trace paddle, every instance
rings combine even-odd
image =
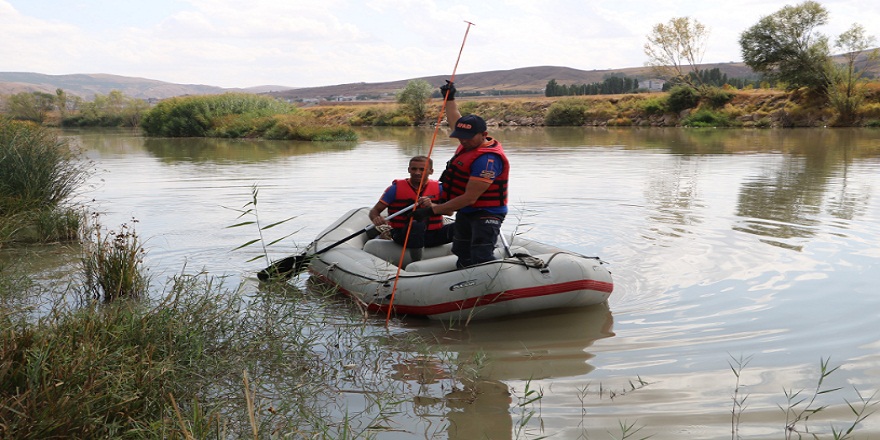
[[[312,254],[305,253],[284,258],[271,264],[271,265],[257,273],[259,281],[266,281],[272,278],[282,278],[286,279],[302,271],[309,263],[312,257],[325,252],[354,238],[375,228],[375,225],[371,224],[361,230],[357,231],[346,237]],[[413,204],[385,218],[388,220],[411,210],[417,205]]]

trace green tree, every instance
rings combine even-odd
[[[129,100],[120,90],[111,90],[109,94],[107,95],[105,103],[105,111],[113,118],[121,118],[123,113],[127,106]]]
[[[705,52],[705,45],[708,34],[708,29],[698,21],[689,17],[672,18],[667,24],[660,23],[653,26],[652,33],[647,36],[648,40],[644,47],[644,52],[649,58],[645,65],[652,67],[656,74],[661,77],[687,84],[695,88],[699,88],[699,65]],[[688,75],[692,71],[695,75]]]
[[[785,82],[789,89],[807,87],[816,92],[825,93],[829,83],[828,73],[829,53],[828,38],[815,29],[827,23],[828,11],[816,1],[806,1],[795,6],[786,6],[772,14],[761,18],[759,22],[742,33],[739,40],[744,63],[757,72],[765,75],[770,79]]]
[[[27,120],[39,123],[43,123],[46,119],[48,115],[55,107],[56,99],[54,95],[43,92],[23,92],[10,96],[7,103],[8,111],[12,118],[20,120]]]
[[[828,89],[830,103],[838,112],[838,124],[849,124],[855,119],[857,110],[866,96],[866,79],[863,74],[876,64],[878,59],[878,49],[869,50],[876,42],[876,37],[866,34],[865,28],[858,23],[852,25],[850,29],[840,35],[835,41],[834,47],[844,52],[845,63],[834,65],[830,75],[834,83]]]
[[[68,98],[66,92],[60,88],[56,88],[56,101],[57,99],[56,105],[59,111],[61,122],[65,119],[67,115],[67,104]]]
[[[405,112],[409,115],[417,122],[424,120],[427,112],[427,104],[430,98],[433,87],[427,81],[421,80],[413,80],[408,82],[405,88],[397,94],[397,102],[403,106]]]
[[[545,88],[545,96],[548,97],[558,96],[559,90],[559,85],[555,79],[550,79]]]

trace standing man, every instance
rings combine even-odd
[[[439,204],[425,201],[419,204],[423,207],[413,213],[414,218],[425,218],[431,215],[449,215],[456,213],[452,251],[458,257],[457,266],[461,268],[494,260],[494,249],[500,233],[500,227],[507,213],[509,163],[500,142],[488,136],[487,125],[481,117],[474,115],[461,116],[454,98],[456,90],[452,82],[448,82],[439,89],[447,98],[446,110],[448,123],[455,128],[450,137],[459,139],[460,144],[440,179],[447,194],[447,201]]]
[[[425,156],[415,156],[410,159],[408,170],[410,178],[394,180],[386,189],[380,199],[368,213],[370,219],[375,226],[391,225],[391,239],[402,246],[406,242],[412,261],[422,260],[423,248],[437,246],[452,242],[452,224],[445,225],[443,216],[438,214],[417,220],[413,219],[412,226],[409,227],[409,215],[402,215],[387,221],[381,214],[387,207],[389,216],[415,203],[420,199],[426,199],[432,201],[439,201],[442,195],[442,188],[439,182],[428,178],[433,172],[432,160]],[[416,195],[421,183],[421,193]],[[406,235],[409,228],[410,233],[408,241]]]

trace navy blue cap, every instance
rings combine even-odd
[[[455,125],[455,129],[449,137],[463,139],[468,139],[472,138],[478,134],[481,134],[487,131],[487,126],[485,121],[481,117],[471,114],[459,118]]]

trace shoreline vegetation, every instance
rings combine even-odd
[[[482,116],[489,126],[502,127],[580,126],[601,127],[721,127],[744,128],[853,127],[880,127],[880,82],[866,83],[859,105],[845,115],[824,97],[805,88],[789,90],[759,88],[742,90],[729,87],[708,87],[701,90],[679,85],[666,92],[546,97],[532,95],[493,97],[463,97],[457,100],[463,114],[472,113]],[[114,126],[139,127],[147,137],[166,137],[258,138],[282,140],[319,141],[357,141],[357,136],[352,128],[374,126],[430,126],[436,124],[443,101],[424,96],[416,104],[401,101],[337,102],[300,106],[284,102],[266,95],[228,93],[219,95],[202,95],[171,98],[149,107],[121,95],[115,97],[119,105],[60,112],[55,105],[39,115],[6,114],[9,119],[27,120],[47,127],[99,127]],[[96,104],[108,102],[106,97],[97,97]]]
[[[79,152],[72,149],[66,141],[59,139],[53,131],[28,121],[14,121],[0,116],[0,250],[7,244],[18,243],[48,243],[75,240],[81,223],[81,210],[71,203],[72,196],[84,185],[91,172],[89,162],[81,160]]]
[[[711,88],[702,96],[694,90],[686,87],[674,88],[669,92],[555,97],[505,97],[463,98],[457,100],[462,114],[472,113],[482,116],[489,126],[504,127],[528,126],[653,127],[805,128],[810,127],[880,127],[880,83],[872,83],[854,118],[842,121],[837,111],[822,98],[804,90],[789,91],[768,89],[741,90],[721,88]],[[373,126],[394,125],[395,117],[403,121],[399,125],[431,125],[437,120],[423,120],[417,123],[405,115],[401,118],[399,105],[392,103],[364,103],[360,104],[341,103],[304,108],[326,122],[356,126]],[[427,115],[439,115],[441,103],[433,100],[428,107]]]

